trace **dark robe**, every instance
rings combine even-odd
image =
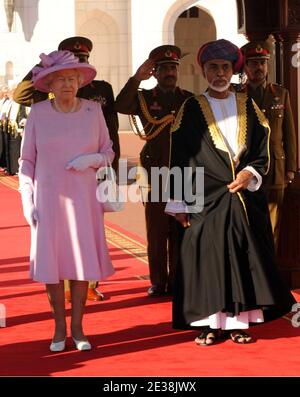
[[[172,135],[173,142],[171,160],[171,166],[190,167],[204,167],[204,207],[202,211],[190,214],[190,227],[185,230],[181,247],[181,259],[176,270],[173,307],[173,328],[186,328],[190,323],[221,311],[232,317],[243,311],[262,309],[265,321],[275,319],[290,311],[295,300],[281,279],[276,266],[273,239],[266,198],[262,188],[255,192],[244,190],[238,193],[230,193],[227,186],[244,167],[251,166],[261,175],[267,174],[269,166],[269,129],[266,120],[253,101],[244,94],[237,94],[238,122],[239,129],[238,140],[239,146],[246,145],[246,150],[241,157],[239,165],[235,168],[233,161],[215,121],[213,113],[205,96],[190,98],[183,104],[175,122]]]

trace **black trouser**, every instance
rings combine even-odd
[[[5,168],[7,167],[6,156],[6,147],[7,133],[6,133],[4,128],[1,126],[0,131],[0,167]]]
[[[7,157],[7,163],[8,172],[12,175],[16,174],[18,172],[19,166],[18,160],[20,156],[21,139],[21,135],[13,136],[12,134],[8,134],[8,138]]]
[[[147,202],[145,204],[146,226],[147,234],[149,267],[150,279],[152,285],[166,286],[167,285],[172,288],[175,264],[178,259],[179,251],[179,245],[177,237],[178,233],[178,227],[177,222],[174,217],[168,215],[164,212],[166,204],[165,202],[161,202],[155,203]]]

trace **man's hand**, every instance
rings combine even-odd
[[[295,177],[295,173],[292,171],[287,171],[285,178],[285,183],[290,183],[288,184],[292,183]]]
[[[235,180],[227,186],[229,190],[229,192],[234,193],[239,192],[237,191],[245,190],[248,186],[250,182],[253,177],[253,175],[250,171],[246,170],[241,170],[237,175]]]
[[[190,216],[186,213],[179,213],[175,215],[175,219],[180,223],[181,223],[182,226],[185,227],[185,228],[190,226],[189,217]]]
[[[134,76],[133,76],[136,80],[140,81],[149,79],[152,76],[155,64],[153,60],[149,59],[147,59],[137,70]]]

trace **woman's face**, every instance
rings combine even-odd
[[[79,86],[79,77],[77,71],[74,69],[67,69],[62,71],[54,72],[51,77],[49,86],[55,97],[62,100],[71,99],[75,97],[77,93]]]

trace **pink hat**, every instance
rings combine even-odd
[[[61,51],[54,51],[47,55],[43,53],[39,55],[41,60],[40,65],[35,66],[32,70],[32,80],[34,85],[37,90],[44,92],[49,92],[50,90],[45,78],[47,76],[51,73],[67,69],[76,69],[80,72],[82,79],[79,87],[82,87],[92,82],[96,75],[96,69],[92,66],[86,63],[80,63],[78,58],[70,51]]]

